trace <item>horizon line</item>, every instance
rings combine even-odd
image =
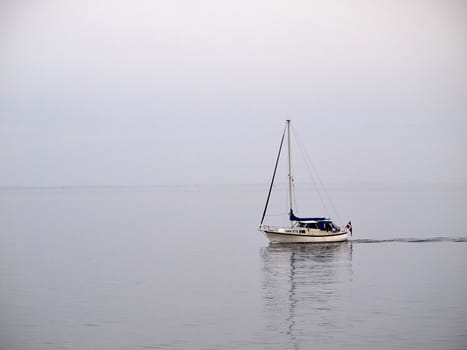
[[[0,185],[0,190],[40,190],[63,189],[112,189],[162,188],[189,187],[244,186],[269,186],[268,182],[235,183],[181,183],[159,184],[82,184],[44,185]],[[467,182],[455,181],[390,181],[366,181],[358,182],[353,181],[349,182],[329,182],[324,184],[325,186],[347,186],[352,188],[359,187],[390,186],[404,187],[405,186],[423,187],[430,186],[449,186],[462,187],[467,186]],[[287,182],[280,182],[275,186],[287,186]],[[301,185],[306,186],[313,185],[313,182],[306,182]]]

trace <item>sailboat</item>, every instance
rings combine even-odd
[[[265,206],[258,231],[264,232],[268,239],[273,243],[312,243],[335,242],[340,242],[347,241],[352,229],[350,221],[344,229],[336,225],[330,218],[322,217],[298,217],[294,214],[293,207],[292,189],[293,179],[291,171],[291,149],[290,126],[290,120],[286,120],[286,127],[283,132],[278,155],[276,161],[274,170]],[[282,227],[263,225],[266,214],[271,193],[274,183],[283,143],[286,131],[287,131],[288,155],[288,173],[289,213],[290,226]]]

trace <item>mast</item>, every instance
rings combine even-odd
[[[292,201],[293,203],[292,196],[292,180],[293,182],[291,171],[291,148],[290,129],[290,120],[286,120],[287,124],[288,142],[288,172],[289,192],[289,210],[290,210],[289,214],[292,213]]]

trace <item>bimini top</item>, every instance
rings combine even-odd
[[[302,224],[316,224],[316,225],[320,230],[325,231],[331,231],[336,232],[340,230],[340,228],[336,226],[332,223],[331,219],[322,217],[316,217],[302,218],[295,216],[292,210],[291,209],[290,216],[290,220],[298,222]]]
[[[295,216],[295,215],[293,212],[293,210],[291,210],[289,215],[290,221],[307,222],[313,221],[314,222],[320,222],[322,221],[331,222],[331,220],[327,218],[323,217],[310,217],[304,218]]]

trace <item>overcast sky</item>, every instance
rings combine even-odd
[[[2,0],[0,7],[0,186],[191,184],[196,183],[260,183],[269,181],[285,119],[291,119],[325,182],[467,182],[467,2],[447,0],[431,1],[293,1],[289,0],[183,1],[14,1]]]

